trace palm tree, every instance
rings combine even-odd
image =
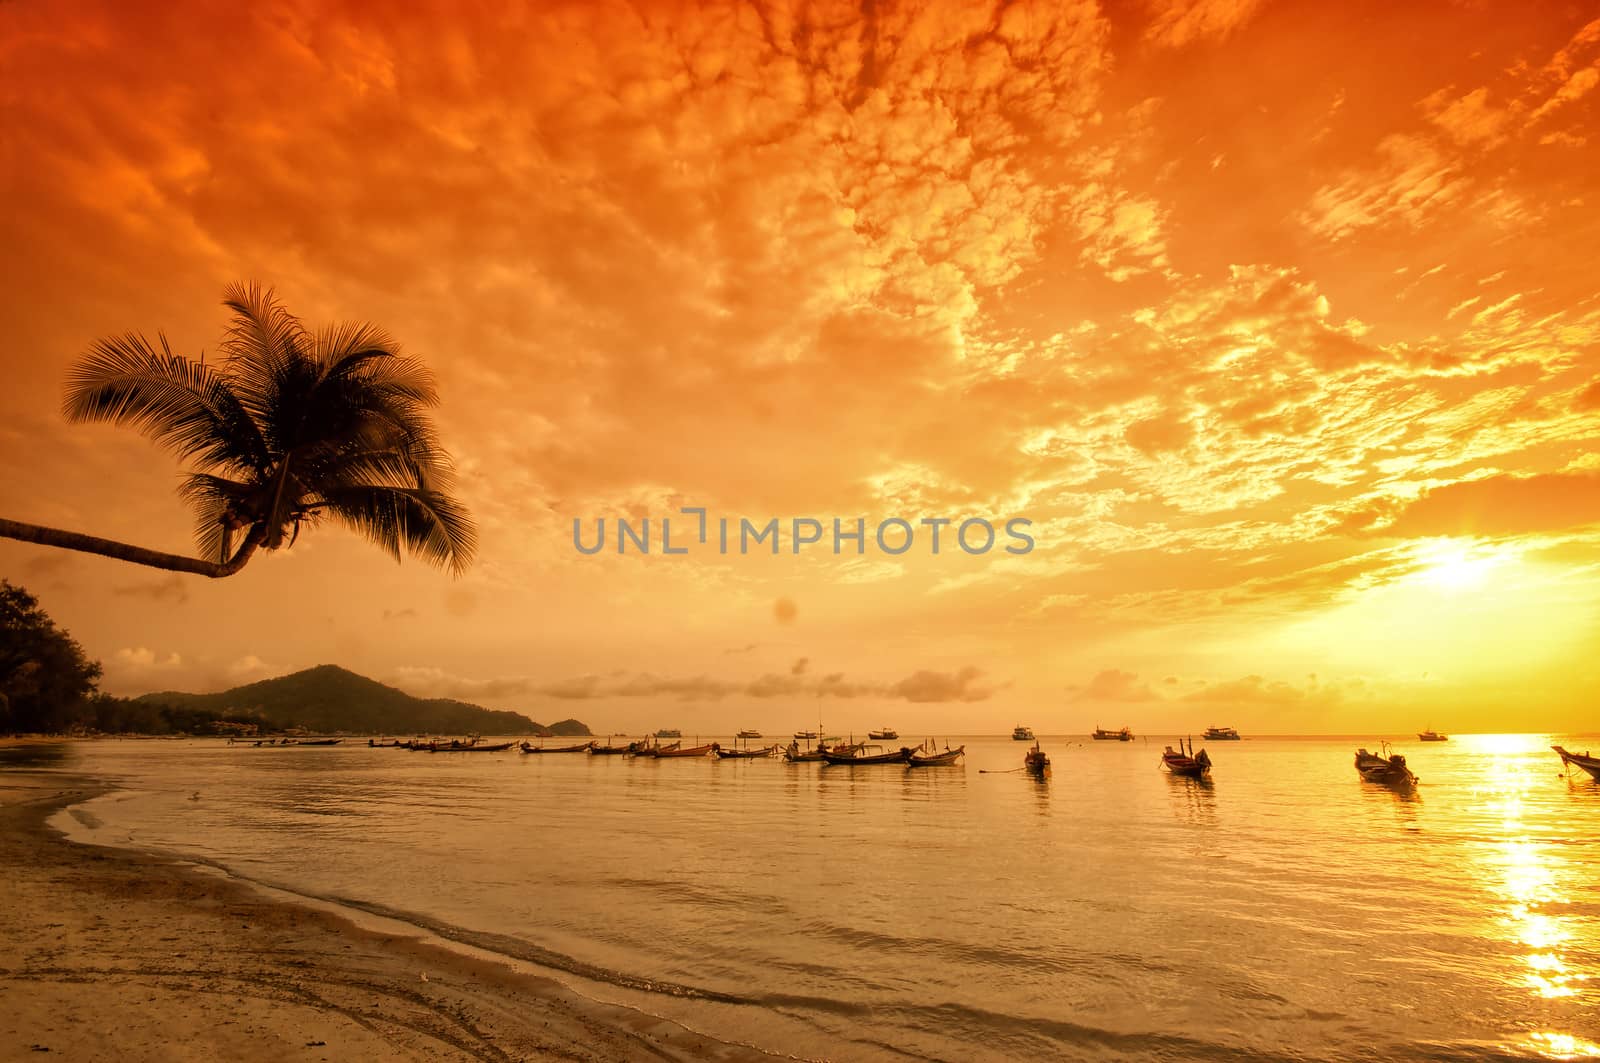
[[[474,556],[477,532],[465,508],[452,495],[453,471],[427,411],[439,401],[430,373],[416,360],[402,356],[393,340],[372,325],[339,325],[312,332],[280,305],[271,291],[252,284],[230,286],[223,304],[233,312],[216,367],[173,354],[162,336],[158,348],[136,334],[101,339],[70,372],[63,409],[69,421],[129,425],[194,465],[178,490],[194,509],[200,559],[159,552],[82,534],[0,519],[0,536],[108,556],[153,567],[220,578],[239,571],[257,550],[292,546],[303,526],[329,520],[348,526],[399,560],[402,545],[413,555],[461,574]]]

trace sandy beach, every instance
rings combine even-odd
[[[164,856],[70,843],[47,823],[58,810],[104,791],[91,779],[13,770],[0,776],[0,876],[6,884],[0,910],[0,1059],[149,1060],[409,1060],[753,1060],[773,1058],[751,1049],[715,1041],[669,1021],[581,996],[555,979],[457,953],[421,937],[376,933],[334,913],[292,903]]]

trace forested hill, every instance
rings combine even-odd
[[[569,719],[546,727],[519,713],[488,708],[450,699],[423,699],[333,665],[321,666],[211,694],[157,692],[142,696],[139,701],[187,709],[195,709],[236,718],[245,715],[256,717],[270,728],[300,727],[319,732],[341,731],[372,734],[457,733],[475,732],[492,735],[528,735],[544,733],[585,736],[591,733],[583,723]]]

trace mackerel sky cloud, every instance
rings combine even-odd
[[[160,686],[226,685],[233,662],[339,663],[420,693],[449,693],[547,718],[580,700],[596,728],[801,726],[831,692],[944,729],[1074,728],[1136,712],[1143,728],[1194,728],[1198,710],[1259,730],[1356,730],[1405,713],[1489,729],[1514,705],[1526,727],[1575,727],[1590,716],[1600,596],[1600,272],[1593,263],[1600,203],[1600,19],[1565,5],[1292,5],[1266,0],[1143,3],[407,5],[272,3],[233,8],[14,0],[0,12],[0,254],[6,258],[0,460],[5,515],[168,549],[190,548],[174,461],[126,431],[66,426],[59,413],[65,367],[96,337],[136,329],[194,355],[218,344],[226,282],[259,278],[309,321],[379,321],[439,375],[442,429],[482,529],[481,562],[461,581],[384,557],[329,528],[221,583],[171,583],[101,560],[0,543],[0,570],[34,590],[128,693]],[[1036,548],[1026,554],[582,556],[571,548],[572,519],[667,517],[686,505],[749,518],[1029,517]],[[674,701],[665,721],[644,689]]]

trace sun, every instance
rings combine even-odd
[[[1416,581],[1447,591],[1459,591],[1479,589],[1487,582],[1491,574],[1507,560],[1504,554],[1491,548],[1480,547],[1470,541],[1465,542],[1449,539],[1441,539],[1426,544],[1417,551],[1418,567],[1414,574]]]

